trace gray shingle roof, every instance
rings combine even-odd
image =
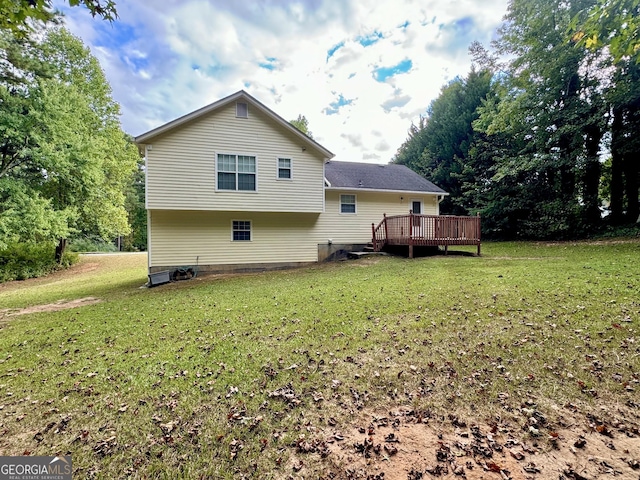
[[[378,190],[418,192],[446,194],[446,192],[407,167],[403,165],[393,164],[384,165],[337,161],[330,161],[325,163],[325,177],[331,188]]]

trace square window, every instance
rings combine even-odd
[[[248,118],[248,103],[238,102],[236,104],[236,117],[241,118]]]
[[[232,237],[233,241],[251,241],[251,221],[241,221],[234,220],[232,223]]]
[[[340,212],[343,213],[356,214],[356,195],[340,195]]]
[[[218,189],[223,190],[236,190],[236,178],[234,173],[230,173],[218,172]]]
[[[278,174],[277,179],[292,179],[292,163],[291,159],[285,158],[278,158]]]
[[[245,191],[255,191],[256,189],[255,178],[255,174],[242,174],[238,173],[238,190]]]
[[[256,191],[256,157],[252,156],[224,154],[217,154],[217,190]]]

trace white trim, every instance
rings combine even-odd
[[[250,194],[258,193],[258,162],[259,164],[258,157],[256,154],[225,152],[218,151],[213,153],[214,157],[215,192],[226,193],[226,192],[233,193],[252,193]],[[218,155],[227,155],[236,157],[236,168],[235,172],[236,178],[236,189],[232,190],[228,189],[219,189],[218,186]],[[255,190],[238,190],[238,172],[237,157],[239,156],[253,157],[255,160]]]
[[[353,193],[343,193],[345,194],[340,194],[339,199],[339,214],[342,215],[356,215],[358,210],[357,205],[357,194]],[[343,212],[342,209],[343,202],[342,201],[342,197],[347,195],[349,196],[353,196],[354,198],[354,212]],[[344,204],[347,205],[351,205],[350,203],[348,204]]]
[[[152,245],[151,238],[151,211],[147,209],[147,255],[148,271],[150,271],[151,265],[151,243]]]
[[[144,158],[145,164],[145,173],[144,177],[145,185],[145,209],[149,209],[148,198],[148,194],[149,190],[148,185],[148,153],[151,149],[151,145],[145,145],[145,154]]]
[[[276,157],[276,180],[279,181],[292,181],[293,179],[293,158],[290,156],[286,156],[282,155]],[[290,177],[288,178],[283,178],[279,177],[280,168],[279,163],[281,159],[284,160],[288,160],[290,163],[289,167]]]
[[[252,220],[248,219],[232,219],[230,223],[231,229],[230,235],[230,239],[232,243],[248,243],[253,241],[253,224]],[[250,236],[249,240],[234,240],[234,222],[249,222],[249,236]],[[240,231],[242,230],[237,230]]]

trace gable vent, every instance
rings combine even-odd
[[[236,105],[236,117],[241,118],[248,118],[248,104],[243,102],[237,102]]]

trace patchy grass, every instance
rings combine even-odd
[[[127,253],[123,254],[94,254],[82,255],[79,262],[68,269],[59,271],[45,277],[36,278],[20,281],[0,284],[0,305],[4,308],[23,308],[35,305],[51,303],[62,300],[72,300],[90,296],[96,296],[107,297],[114,300],[135,293],[137,288],[144,285],[147,280],[146,273],[147,257],[146,253]]]
[[[607,433],[638,435],[640,283],[640,241],[586,243],[500,243],[483,245],[483,257],[373,258],[286,271],[201,278],[151,289],[138,289],[145,281],[145,256],[85,257],[74,273],[0,287],[1,305],[16,308],[93,296],[103,301],[94,305],[60,311],[29,314],[0,321],[0,454],[71,454],[78,478],[285,478],[298,475],[331,478],[366,478],[367,472],[333,460],[326,442],[337,441],[364,412],[385,412],[402,405],[423,422],[446,429],[474,423],[507,429],[516,440],[534,442],[538,449],[554,448],[556,431],[569,426],[564,418],[569,411]]]

